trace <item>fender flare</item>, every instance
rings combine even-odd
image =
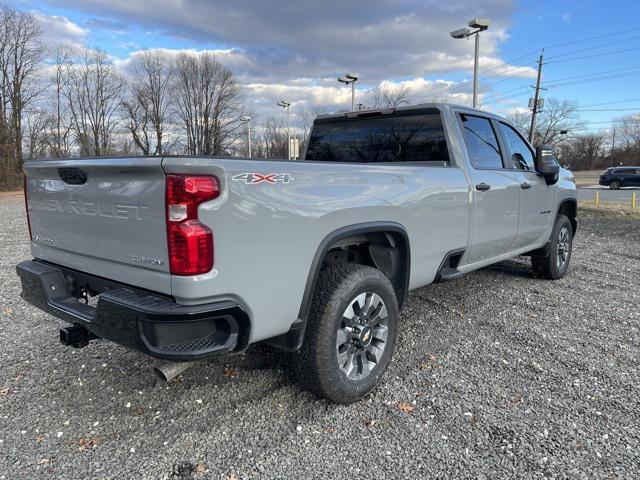
[[[342,227],[333,231],[324,237],[317,248],[310,267],[301,304],[297,318],[287,333],[269,340],[270,344],[278,348],[289,351],[298,351],[302,346],[312,302],[313,294],[322,265],[323,260],[330,249],[336,242],[352,236],[370,233],[391,233],[399,235],[404,241],[404,256],[403,261],[404,273],[398,299],[399,309],[404,305],[408,294],[411,262],[409,237],[406,230],[400,223],[381,221],[379,222],[365,222]]]

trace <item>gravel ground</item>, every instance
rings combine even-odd
[[[640,474],[640,403],[637,386],[640,379],[640,317],[638,310],[640,275],[640,221],[617,217],[583,216],[569,276],[558,282],[532,279],[527,259],[508,261],[469,275],[456,282],[415,290],[403,315],[398,349],[383,384],[362,403],[338,407],[301,392],[283,365],[283,357],[257,347],[242,355],[202,363],[185,373],[180,382],[164,383],[152,376],[149,358],[107,342],[95,342],[78,351],[57,344],[57,325],[47,315],[21,302],[14,263],[29,256],[20,198],[0,200],[0,462],[0,478],[228,478],[517,478],[638,478]]]

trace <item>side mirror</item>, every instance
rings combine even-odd
[[[535,167],[536,172],[544,177],[548,184],[553,184],[557,182],[560,167],[553,155],[553,151],[551,147],[547,146],[539,146],[536,148]]]

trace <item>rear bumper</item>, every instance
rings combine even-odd
[[[194,306],[179,305],[170,297],[155,294],[73,270],[35,260],[22,262],[15,267],[22,283],[22,298],[42,310],[69,323],[83,326],[93,334],[160,359],[186,361],[210,357],[242,348],[248,333],[248,315],[239,305],[231,301],[226,301]],[[98,293],[96,306],[89,305],[80,300],[83,288]]]

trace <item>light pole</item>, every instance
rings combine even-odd
[[[348,73],[343,76],[337,79],[338,81],[347,85],[351,84],[352,90],[351,108],[353,112],[355,108],[355,83],[358,79],[357,75],[352,73]]]
[[[286,108],[287,120],[287,142],[288,160],[291,160],[291,150],[290,129],[290,125],[289,108],[291,104],[291,103],[284,100],[282,100],[276,104],[281,107]]]
[[[247,123],[247,130],[248,152],[248,158],[252,158],[251,134],[251,117],[249,116],[241,116],[240,120]]]
[[[477,108],[478,86],[478,73],[479,51],[479,33],[488,29],[490,24],[489,19],[475,19],[468,22],[468,26],[477,30],[472,31],[467,28],[464,28],[453,31],[450,34],[453,38],[460,39],[466,38],[467,39],[471,36],[475,35],[474,73],[473,92],[473,108]]]

